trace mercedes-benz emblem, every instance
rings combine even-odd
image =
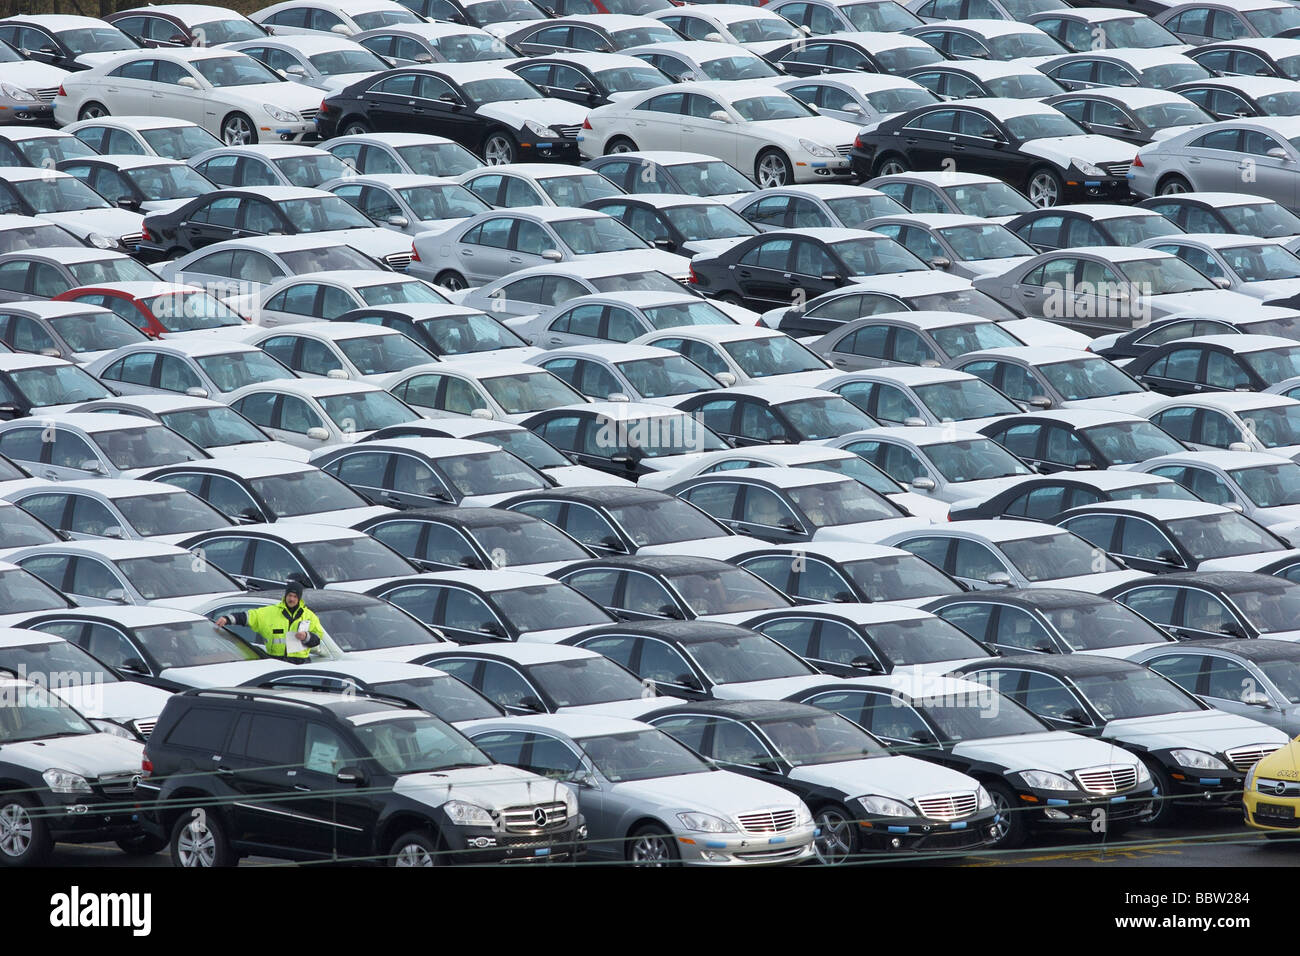
[[[533,818],[538,827],[542,827],[546,826],[548,822],[548,814],[545,808],[541,807],[536,807],[533,813]]]

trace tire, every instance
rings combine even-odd
[[[1158,184],[1156,190],[1156,195],[1175,195],[1193,191],[1192,184],[1183,176],[1172,174],[1162,178]]]
[[[1049,208],[1060,204],[1063,200],[1064,182],[1056,172],[1046,167],[1040,167],[1030,174],[1026,187],[1026,194],[1032,203],[1039,208]]]
[[[141,857],[155,854],[168,846],[169,842],[167,838],[154,836],[150,834],[142,834],[135,837],[117,840],[116,844],[127,856]]]
[[[257,129],[251,120],[244,113],[236,112],[229,115],[222,121],[220,138],[227,145],[248,145],[255,144],[259,141]]]
[[[618,154],[636,151],[638,147],[633,140],[624,136],[616,136],[606,143],[604,151],[605,155],[614,154]]]
[[[1142,759],[1152,777],[1152,781],[1161,795],[1153,799],[1150,812],[1139,819],[1144,826],[1159,827],[1171,825],[1177,815],[1178,805],[1171,797],[1172,791],[1170,779],[1165,770],[1155,761]]]
[[[371,125],[366,121],[358,117],[349,117],[339,125],[339,131],[338,135],[343,136],[365,135],[373,132]]]
[[[452,270],[447,270],[440,273],[435,277],[434,284],[441,286],[451,291],[458,291],[466,289],[468,287],[466,279],[458,273]]]
[[[821,834],[814,838],[817,862],[824,865],[839,865],[852,859],[860,850],[857,833],[858,828],[853,816],[842,806],[831,804],[818,809],[814,814],[815,823]]]
[[[768,188],[791,185],[794,179],[793,166],[785,153],[777,149],[766,149],[761,152],[756,159],[754,171],[755,175],[755,182],[762,188]]]
[[[628,861],[634,866],[647,867],[667,867],[679,865],[680,855],[673,837],[664,829],[657,825],[645,825],[634,830],[628,840],[625,853]]]
[[[430,867],[444,865],[445,860],[440,851],[438,841],[432,834],[422,831],[411,831],[400,836],[393,844],[388,855],[387,864],[394,867]]]
[[[504,130],[498,129],[488,134],[484,141],[483,148],[483,159],[488,166],[510,164],[518,160],[519,147],[513,136]]]
[[[110,115],[109,110],[100,103],[92,101],[82,106],[78,113],[78,120],[85,120],[98,118]]]
[[[873,178],[888,175],[896,175],[910,171],[911,166],[904,157],[896,153],[890,153],[882,156],[877,160],[874,166]]]
[[[1001,850],[1018,848],[1026,842],[1029,834],[1029,825],[1023,809],[1012,790],[1005,784],[998,781],[985,782],[985,786],[1001,819],[993,828],[995,836],[988,848]]]
[[[173,866],[187,868],[221,868],[233,866],[238,862],[221,821],[214,812],[206,812],[199,816],[186,809],[173,825],[169,844]]]
[[[718,294],[715,298],[717,301],[740,307],[744,307],[744,301],[741,296],[733,292],[727,291]]]
[[[47,860],[52,850],[53,844],[47,824],[38,811],[40,806],[29,798],[15,794],[0,795],[0,866],[15,867],[41,865]]]

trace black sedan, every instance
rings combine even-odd
[[[546,95],[592,108],[613,102],[616,94],[641,91],[672,83],[672,79],[649,63],[634,65],[624,62],[630,58],[624,55],[576,53],[564,55],[531,57],[509,64],[507,68],[530,82]]]
[[[1188,233],[1219,233],[1266,238],[1300,237],[1300,217],[1276,201],[1246,193],[1229,195],[1224,193],[1188,193],[1155,197],[1141,201],[1137,206],[1158,212]]]
[[[533,84],[504,68],[488,63],[459,63],[403,68],[368,77],[324,98],[316,118],[317,129],[322,138],[378,132],[414,132],[444,136],[474,152],[491,165],[528,161],[579,163],[577,136],[588,109],[563,100],[544,96]]]
[[[682,36],[665,24],[642,21],[631,23],[621,20],[605,21],[584,16],[561,18],[541,23],[528,23],[505,37],[508,44],[528,55],[544,55],[563,52],[614,52],[657,43],[671,43],[683,40]]]
[[[1198,105],[1216,120],[1236,120],[1241,118],[1300,115],[1300,90],[1289,80],[1275,80],[1262,85],[1255,77],[1224,76],[1178,84],[1170,89]]]
[[[925,44],[918,43],[901,34],[863,33],[795,40],[764,53],[765,58],[789,74],[799,76],[846,72],[861,72],[902,75],[910,69],[943,61],[944,55]]]
[[[951,521],[993,519],[1011,517],[1050,522],[1056,515],[1071,508],[1104,501],[1163,498],[1193,501],[1198,497],[1173,480],[1129,471],[1106,469],[1080,473],[1062,472],[1040,477],[1029,477],[983,500],[971,499],[956,503],[949,509],[948,517]]]
[[[676,403],[676,407],[704,422],[707,427],[736,447],[756,445],[813,442],[842,436],[855,431],[876,427],[880,424],[843,397],[817,389],[788,386],[778,389],[763,385],[713,390],[694,395]]]
[[[1155,319],[1128,332],[1116,335],[1103,336],[1089,345],[1089,350],[1113,362],[1119,359],[1135,359],[1148,353],[1160,346],[1179,340],[1202,336],[1238,334],[1246,330],[1224,318],[1187,316],[1183,313],[1159,319]],[[1278,318],[1293,324],[1288,316],[1279,314]],[[1262,312],[1270,307],[1261,307]]]
[[[1073,408],[1003,416],[980,429],[980,433],[1004,446],[1013,454],[1043,474],[1078,469],[1110,468],[1115,466],[1139,463],[1160,455],[1173,454],[1186,450],[1181,442],[1153,423],[1139,416]]]
[[[1242,38],[1238,40],[1211,43],[1195,47],[1185,54],[1207,70],[1216,75],[1230,74],[1275,77],[1294,80],[1300,79],[1300,68],[1294,55],[1300,44],[1291,42],[1256,38]]]
[[[1300,585],[1265,574],[1231,571],[1201,571],[1158,575],[1125,583],[1106,592],[1107,596],[1158,624],[1181,640],[1228,638],[1246,639],[1271,638],[1294,640],[1300,620]]]
[[[28,59],[70,71],[79,71],[91,68],[95,64],[79,59],[84,55],[138,50],[141,44],[110,23],[79,17],[35,17],[21,16],[0,22],[0,40],[20,51]]]
[[[1117,89],[1101,88],[1070,91],[1046,98],[1043,102],[1061,111],[1088,132],[1111,137],[1144,146],[1156,140],[1164,130],[1213,122],[1214,118],[1197,104],[1174,97],[1164,98],[1164,94],[1137,94]],[[1157,97],[1155,102],[1133,104],[1131,100]]]
[[[708,250],[715,240],[755,236],[759,231],[738,213],[719,201],[674,194],[631,194],[589,201],[583,207],[613,216],[646,241],[665,251],[688,255],[694,255]]]
[[[1125,367],[1125,371],[1139,382],[1153,390],[1167,395],[1179,395],[1209,392],[1264,391],[1273,385],[1300,374],[1300,345],[1294,340],[1274,336],[1234,334],[1230,335],[1212,335],[1168,342],[1137,357]]]

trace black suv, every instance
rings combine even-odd
[[[194,867],[229,866],[248,855],[423,867],[450,863],[539,862],[576,859],[587,832],[574,795],[563,784],[493,761],[450,725],[425,712],[394,701],[312,691],[266,691],[240,688],[190,691],[173,697],[164,709],[145,753],[142,793],[157,799],[147,809],[145,827],[153,836],[169,838],[174,865]]]

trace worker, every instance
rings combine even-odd
[[[302,601],[303,587],[299,580],[291,579],[286,582],[283,600],[275,604],[219,616],[215,622],[220,628],[232,624],[248,627],[264,639],[266,651],[272,656],[300,663],[308,660],[311,648],[319,646],[324,635],[319,619]]]

